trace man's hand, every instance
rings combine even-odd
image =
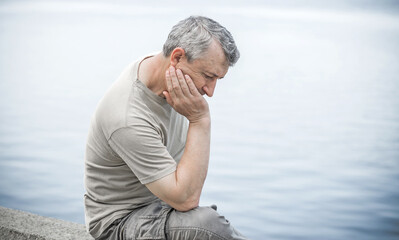
[[[166,77],[167,91],[162,92],[166,98],[167,102],[179,113],[184,116],[188,119],[190,123],[195,123],[207,118],[209,119],[210,117],[208,104],[204,98],[199,92],[193,82],[189,75],[185,75],[185,77],[180,69],[175,70],[175,69],[172,65],[166,72]]]

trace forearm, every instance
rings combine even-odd
[[[210,116],[193,123],[190,122],[187,135],[187,139],[184,153],[178,165],[175,173],[176,179],[176,186],[181,194],[182,194],[181,199],[194,208],[198,203],[207,173],[209,161],[210,145],[211,125]]]

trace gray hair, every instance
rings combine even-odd
[[[173,27],[163,47],[163,55],[167,58],[175,48],[180,47],[184,49],[188,62],[192,61],[201,57],[203,53],[207,50],[212,41],[215,40],[219,42],[225,54],[229,66],[233,66],[238,61],[240,54],[231,33],[217,22],[209,18],[201,16],[191,16],[181,21]]]

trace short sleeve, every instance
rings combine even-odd
[[[115,131],[111,136],[109,143],[111,147],[126,163],[142,184],[147,184],[162,178],[174,172],[177,164],[168,151],[166,147],[163,143],[160,135],[151,125],[141,125],[137,126],[132,126],[121,128]]]

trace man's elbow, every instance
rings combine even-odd
[[[184,201],[179,202],[172,205],[173,208],[179,211],[184,212],[189,211],[199,206],[199,198],[192,198]]]

